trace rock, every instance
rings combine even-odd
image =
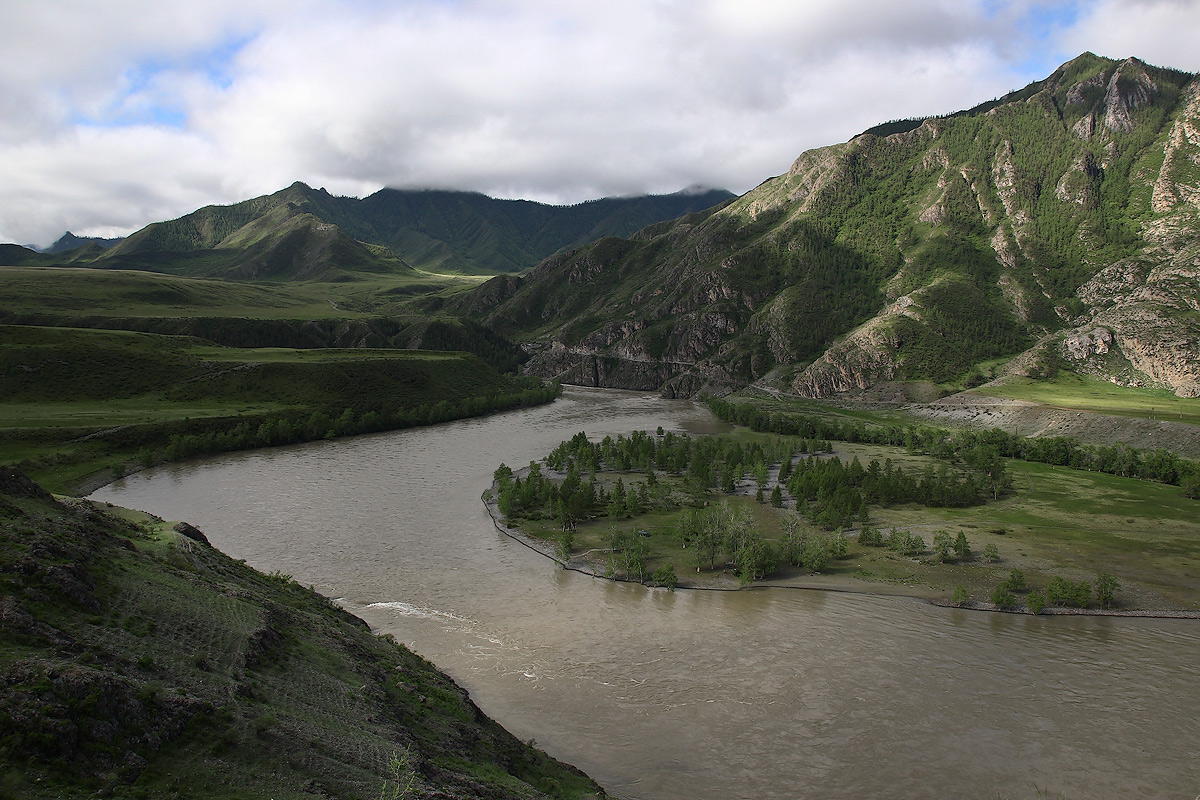
[[[206,545],[211,546],[205,535],[197,528],[185,522],[178,522],[173,529],[180,534],[192,540]]]

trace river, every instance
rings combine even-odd
[[[915,600],[784,589],[719,592],[654,590],[571,573],[496,531],[479,499],[497,465],[522,466],[580,430],[595,438],[657,427],[699,434],[727,429],[700,406],[637,393],[572,389],[551,405],[420,429],[223,456],[141,472],[99,490],[91,497],[194,523],[219,549],[264,571],[282,571],[323,592],[436,664],[470,690],[473,700],[514,734],[585,770],[616,796],[649,800],[751,798],[1194,798],[1200,791],[1200,623],[1188,620],[1016,616],[938,608]]]

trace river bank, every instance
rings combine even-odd
[[[1002,607],[994,603],[971,600],[960,602],[948,600],[946,589],[917,584],[884,584],[847,575],[801,574],[799,569],[784,563],[778,571],[785,575],[743,585],[736,575],[726,570],[679,576],[675,588],[706,591],[729,591],[771,589],[806,590],[883,597],[899,597],[920,600],[935,606],[973,611],[1033,616],[1090,616],[1177,619],[1200,619],[1199,610],[1163,608],[1079,608],[1047,606],[1036,613],[1026,606]],[[498,506],[497,494],[498,484],[494,484],[480,496],[496,530],[571,571],[612,581],[638,583],[651,587],[661,586],[650,580],[640,581],[610,574],[607,564],[608,549],[591,549],[564,560],[553,543],[508,525]],[[522,477],[529,473],[527,467],[513,472]]]

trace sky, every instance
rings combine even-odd
[[[383,187],[468,189],[499,197],[568,204],[604,196],[672,192],[696,185],[744,192],[786,169],[804,150],[846,140],[878,122],[964,109],[1040,79],[1083,51],[1200,72],[1200,0],[578,0],[5,0],[0,10],[0,241],[47,246],[68,230],[82,236],[119,236],[207,205],[232,203],[281,189],[298,180],[340,195],[363,197]]]

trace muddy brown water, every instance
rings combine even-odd
[[[467,686],[478,705],[518,736],[585,770],[617,796],[629,798],[1187,798],[1200,793],[1200,622],[1093,617],[1037,618],[937,608],[916,600],[781,589],[720,592],[654,590],[571,573],[497,532],[479,500],[499,462],[521,467],[581,429],[593,437],[658,427],[700,434],[726,429],[700,406],[636,393],[571,389],[552,405],[421,429],[232,455],[150,470],[105,487],[91,497],[194,523],[222,550],[265,571],[280,570],[340,601],[379,631],[392,634]]]

